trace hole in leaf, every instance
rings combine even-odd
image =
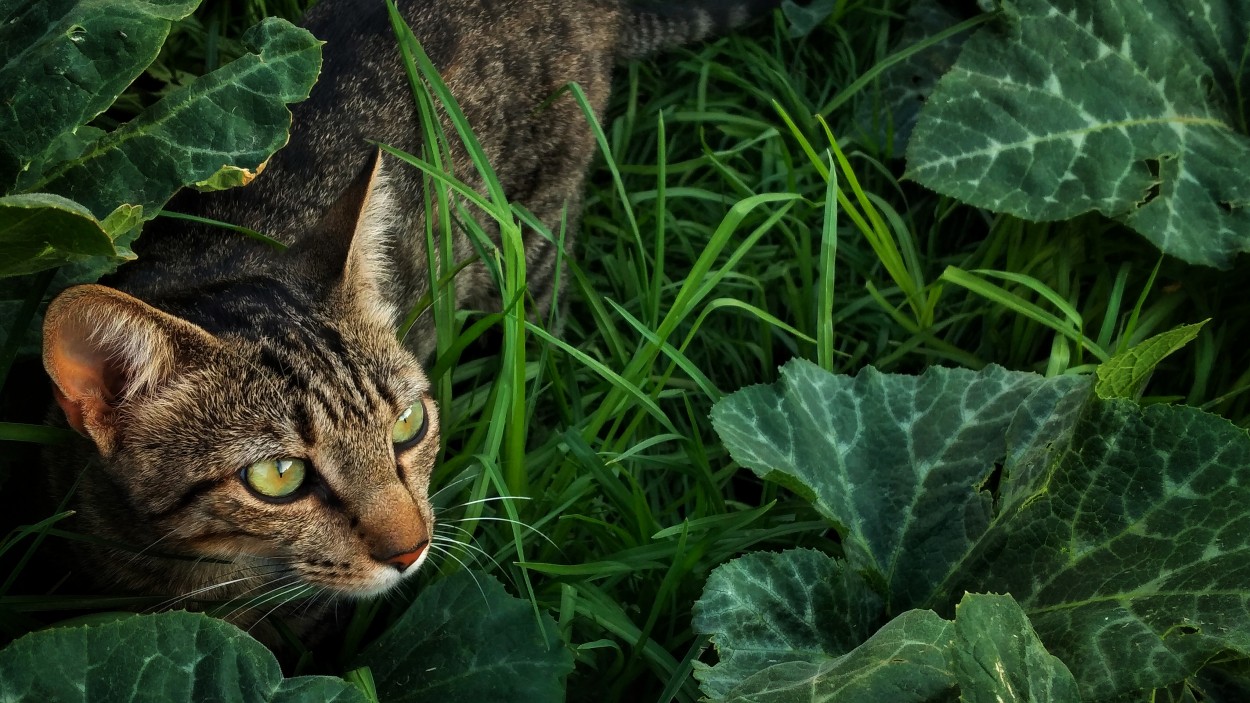
[[[1165,640],[1171,637],[1175,637],[1191,635],[1197,635],[1202,633],[1202,628],[1196,625],[1185,623],[1172,625],[1162,634]]]
[[[1141,163],[1149,173],[1150,179],[1150,185],[1147,187],[1138,203],[1138,207],[1143,207],[1149,204],[1159,197],[1160,193],[1161,177],[1161,158],[1144,159]]]
[[[1230,202],[1221,200],[1216,203],[1222,211],[1226,214],[1232,214],[1235,208]]]
[[[996,508],[998,502],[1003,472],[1003,466],[1002,462],[995,462],[993,468],[977,487],[978,491],[988,492],[991,496]]]

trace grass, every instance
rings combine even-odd
[[[445,294],[428,301],[440,335],[432,372],[443,413],[445,452],[435,476],[441,518],[468,547],[452,546],[427,578],[469,565],[494,573],[553,617],[579,664],[569,683],[569,700],[699,700],[691,670],[708,643],[690,630],[690,610],[710,569],[748,550],[805,545],[836,552],[838,544],[805,502],[736,468],[711,428],[707,413],[715,400],[742,386],[775,380],[777,366],[796,355],[843,374],[871,365],[888,372],[912,373],[934,364],[980,367],[992,363],[1051,375],[1088,372],[1110,354],[1174,326],[1212,318],[1193,345],[1168,360],[1147,389],[1150,399],[1184,401],[1247,424],[1247,302],[1237,293],[1246,263],[1223,273],[1164,260],[1142,238],[1096,216],[1039,225],[966,208],[901,179],[904,165],[885,138],[864,126],[864,113],[886,124],[875,71],[915,50],[896,43],[907,2],[843,2],[836,18],[808,39],[790,39],[783,21],[764,21],[738,35],[623,68],[600,134],[602,154],[589,178],[578,244],[559,294],[567,307],[558,326],[527,320],[519,237],[529,215],[496,191],[477,198],[505,233],[500,252],[483,244],[479,255],[496,268],[507,305],[504,315],[455,312]],[[173,41],[161,67],[209,62],[250,19],[274,8],[239,0],[207,6]],[[403,598],[358,607],[340,649],[316,652],[306,666],[340,672],[357,648],[404,607]],[[38,625],[48,601],[17,593],[0,597],[0,622],[12,637]],[[409,158],[430,175],[429,197],[445,209],[458,185],[441,175],[440,154],[434,150]],[[52,526],[15,528],[0,548],[11,573]],[[18,457],[45,437],[0,424],[0,436]],[[446,100],[435,80],[428,92],[414,81],[423,110]],[[502,341],[496,353],[468,355],[484,336]],[[11,383],[0,398],[7,409],[23,405]],[[431,271],[433,281],[445,290],[453,270]],[[47,281],[34,278],[24,284],[38,300]],[[422,56],[409,44],[414,76],[422,73]],[[430,231],[431,249],[446,241],[448,231]],[[549,223],[552,238],[571,234]]]

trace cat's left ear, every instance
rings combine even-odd
[[[390,188],[379,149],[356,178],[338,198],[325,214],[312,236],[303,238],[289,253],[304,260],[303,268],[315,270],[325,280],[331,281],[336,293],[348,299],[366,315],[387,326],[394,326],[398,321],[398,314],[389,296],[393,285],[392,252],[396,217]]]

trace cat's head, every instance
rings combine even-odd
[[[259,557],[308,583],[353,596],[383,592],[417,569],[428,553],[434,524],[427,490],[439,443],[438,413],[420,362],[395,339],[395,311],[387,306],[380,288],[386,261],[379,218],[385,220],[384,194],[376,164],[328,213],[318,233],[277,258],[273,277],[253,276],[178,299],[158,299],[159,308],[120,291],[97,285],[71,287],[51,302],[44,322],[44,362],[69,425],[93,442],[99,457],[90,468],[116,498],[109,506],[82,506],[121,514],[93,517],[121,521],[113,532],[159,542],[157,551],[197,557]]]

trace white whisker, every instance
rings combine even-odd
[[[133,553],[123,566],[122,568],[129,568],[135,561],[141,557],[150,549],[176,533],[184,527],[182,524],[171,529],[159,538],[147,545],[137,552]],[[204,557],[201,557],[195,561],[199,562]]]
[[[441,553],[450,556],[453,551],[448,547],[431,542],[430,548],[438,550]],[[465,551],[465,555],[471,559],[474,565],[480,567],[480,563],[476,555]]]
[[[487,552],[479,546],[465,542],[459,541],[447,536],[441,536],[436,533],[433,537],[431,544],[436,544],[440,542],[440,538],[443,543],[456,545],[462,548],[475,551],[489,560],[499,571],[503,572],[503,567]]]
[[[470,575],[482,596],[484,601],[489,611],[490,605],[484,591],[476,577],[466,564],[444,547],[439,546],[437,550],[454,560]],[[435,546],[432,542],[430,546],[433,549]]]
[[[434,493],[429,496],[429,500],[432,502],[435,498],[443,492],[466,482],[473,480],[476,476],[469,474],[444,486]]]
[[[327,596],[329,592],[325,589],[321,589],[314,593],[313,596],[307,599],[302,607],[295,612],[296,617],[305,617],[312,609],[314,604],[320,599]]]
[[[147,612],[153,612],[170,608],[201,593],[258,578],[264,578],[281,572],[287,568],[285,565],[279,564],[262,563],[242,567],[224,575],[227,580],[201,587],[180,595],[168,599],[149,608]],[[249,574],[247,572],[259,572]]]
[[[513,524],[527,529],[541,537],[558,550],[562,552],[562,549],[557,545],[548,537],[539,530],[526,523],[508,518],[480,516],[482,517],[468,517],[455,520],[444,520],[443,523],[453,523],[483,521],[498,521]]]
[[[278,603],[247,627],[249,634],[253,628],[278,609],[296,599],[299,598],[316,589],[313,584],[300,583],[288,588],[277,597]]]
[[[287,575],[247,590],[235,597],[222,606],[223,608],[238,600],[242,600],[242,602],[221,619],[229,621],[237,614],[263,604],[275,592],[300,584],[301,575],[296,573]],[[271,590],[265,592],[260,595],[249,598],[243,598],[249,593],[265,587],[271,587]]]
[[[506,501],[510,500],[519,501],[525,501],[532,500],[532,497],[522,496],[494,496],[465,502],[457,505],[442,508],[441,511],[453,510],[473,505],[493,502],[498,501]]]

